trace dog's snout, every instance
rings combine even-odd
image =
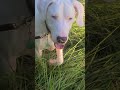
[[[67,37],[62,37],[58,36],[57,39],[58,43],[65,43],[67,41]]]

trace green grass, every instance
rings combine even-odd
[[[22,56],[18,58],[17,59],[17,66],[18,64],[16,72],[15,71],[11,72],[8,72],[0,73],[0,90],[34,90],[35,83],[34,82],[34,70],[35,72],[34,67],[34,57],[33,57],[27,55],[23,56]]]
[[[85,40],[84,42],[85,36],[85,29],[84,27],[80,28],[75,24],[74,24],[72,29],[71,30],[70,34],[69,39],[64,50],[64,60],[65,60],[63,65],[59,66],[50,67],[47,63],[50,58],[55,58],[55,51],[51,52],[47,51],[44,51],[43,56],[42,58],[36,59],[36,66],[35,71],[36,69],[35,76],[36,86],[36,90],[84,90],[85,88],[85,67],[84,69],[85,63],[85,59],[84,61],[85,55]]]
[[[92,0],[91,3],[88,4],[86,8],[86,49],[86,61],[86,67],[85,72],[86,70],[85,76],[86,86],[86,90],[120,90],[120,67],[119,69],[120,65],[120,28],[120,2],[119,0],[115,2],[110,3],[106,3],[102,1],[98,1]]]

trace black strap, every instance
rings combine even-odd
[[[11,23],[13,24],[8,24],[0,25],[0,32],[3,31],[15,30],[16,26],[16,24]]]
[[[35,39],[40,39],[41,37],[40,36],[36,36]]]
[[[48,32],[49,34],[50,32],[50,30],[48,26],[46,20],[45,22],[46,28]]]
[[[40,39],[48,35],[49,34],[45,34],[42,36],[36,36],[35,39]]]
[[[30,23],[33,17],[27,17],[25,18],[18,23],[12,23],[0,25],[0,32],[5,31],[10,31],[15,30],[21,26],[28,23],[29,21]]]

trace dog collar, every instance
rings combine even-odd
[[[39,39],[43,38],[49,34],[50,33],[50,29],[48,27],[46,20],[45,21],[45,25],[48,32],[48,33],[45,34],[41,36],[36,36],[35,39]]]
[[[40,39],[48,35],[49,34],[45,34],[42,36],[36,36],[35,39]]]
[[[49,34],[50,32],[50,30],[48,26],[46,20],[45,22],[46,28],[48,32]]]

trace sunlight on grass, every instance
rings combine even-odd
[[[48,51],[44,51],[45,55],[42,58],[36,59],[36,71],[35,75],[36,85],[36,90],[74,90],[84,90],[85,88],[84,73],[85,75],[85,67],[84,69],[85,63],[84,59],[85,57],[85,46],[84,41],[85,35],[85,29],[84,27],[80,28],[75,24],[74,23],[72,30],[71,28],[70,36],[65,48],[64,53],[64,60],[65,60],[64,64],[58,67],[49,67],[47,63],[48,59],[49,61],[50,56],[56,57],[55,55],[55,51],[52,52],[52,53]]]

